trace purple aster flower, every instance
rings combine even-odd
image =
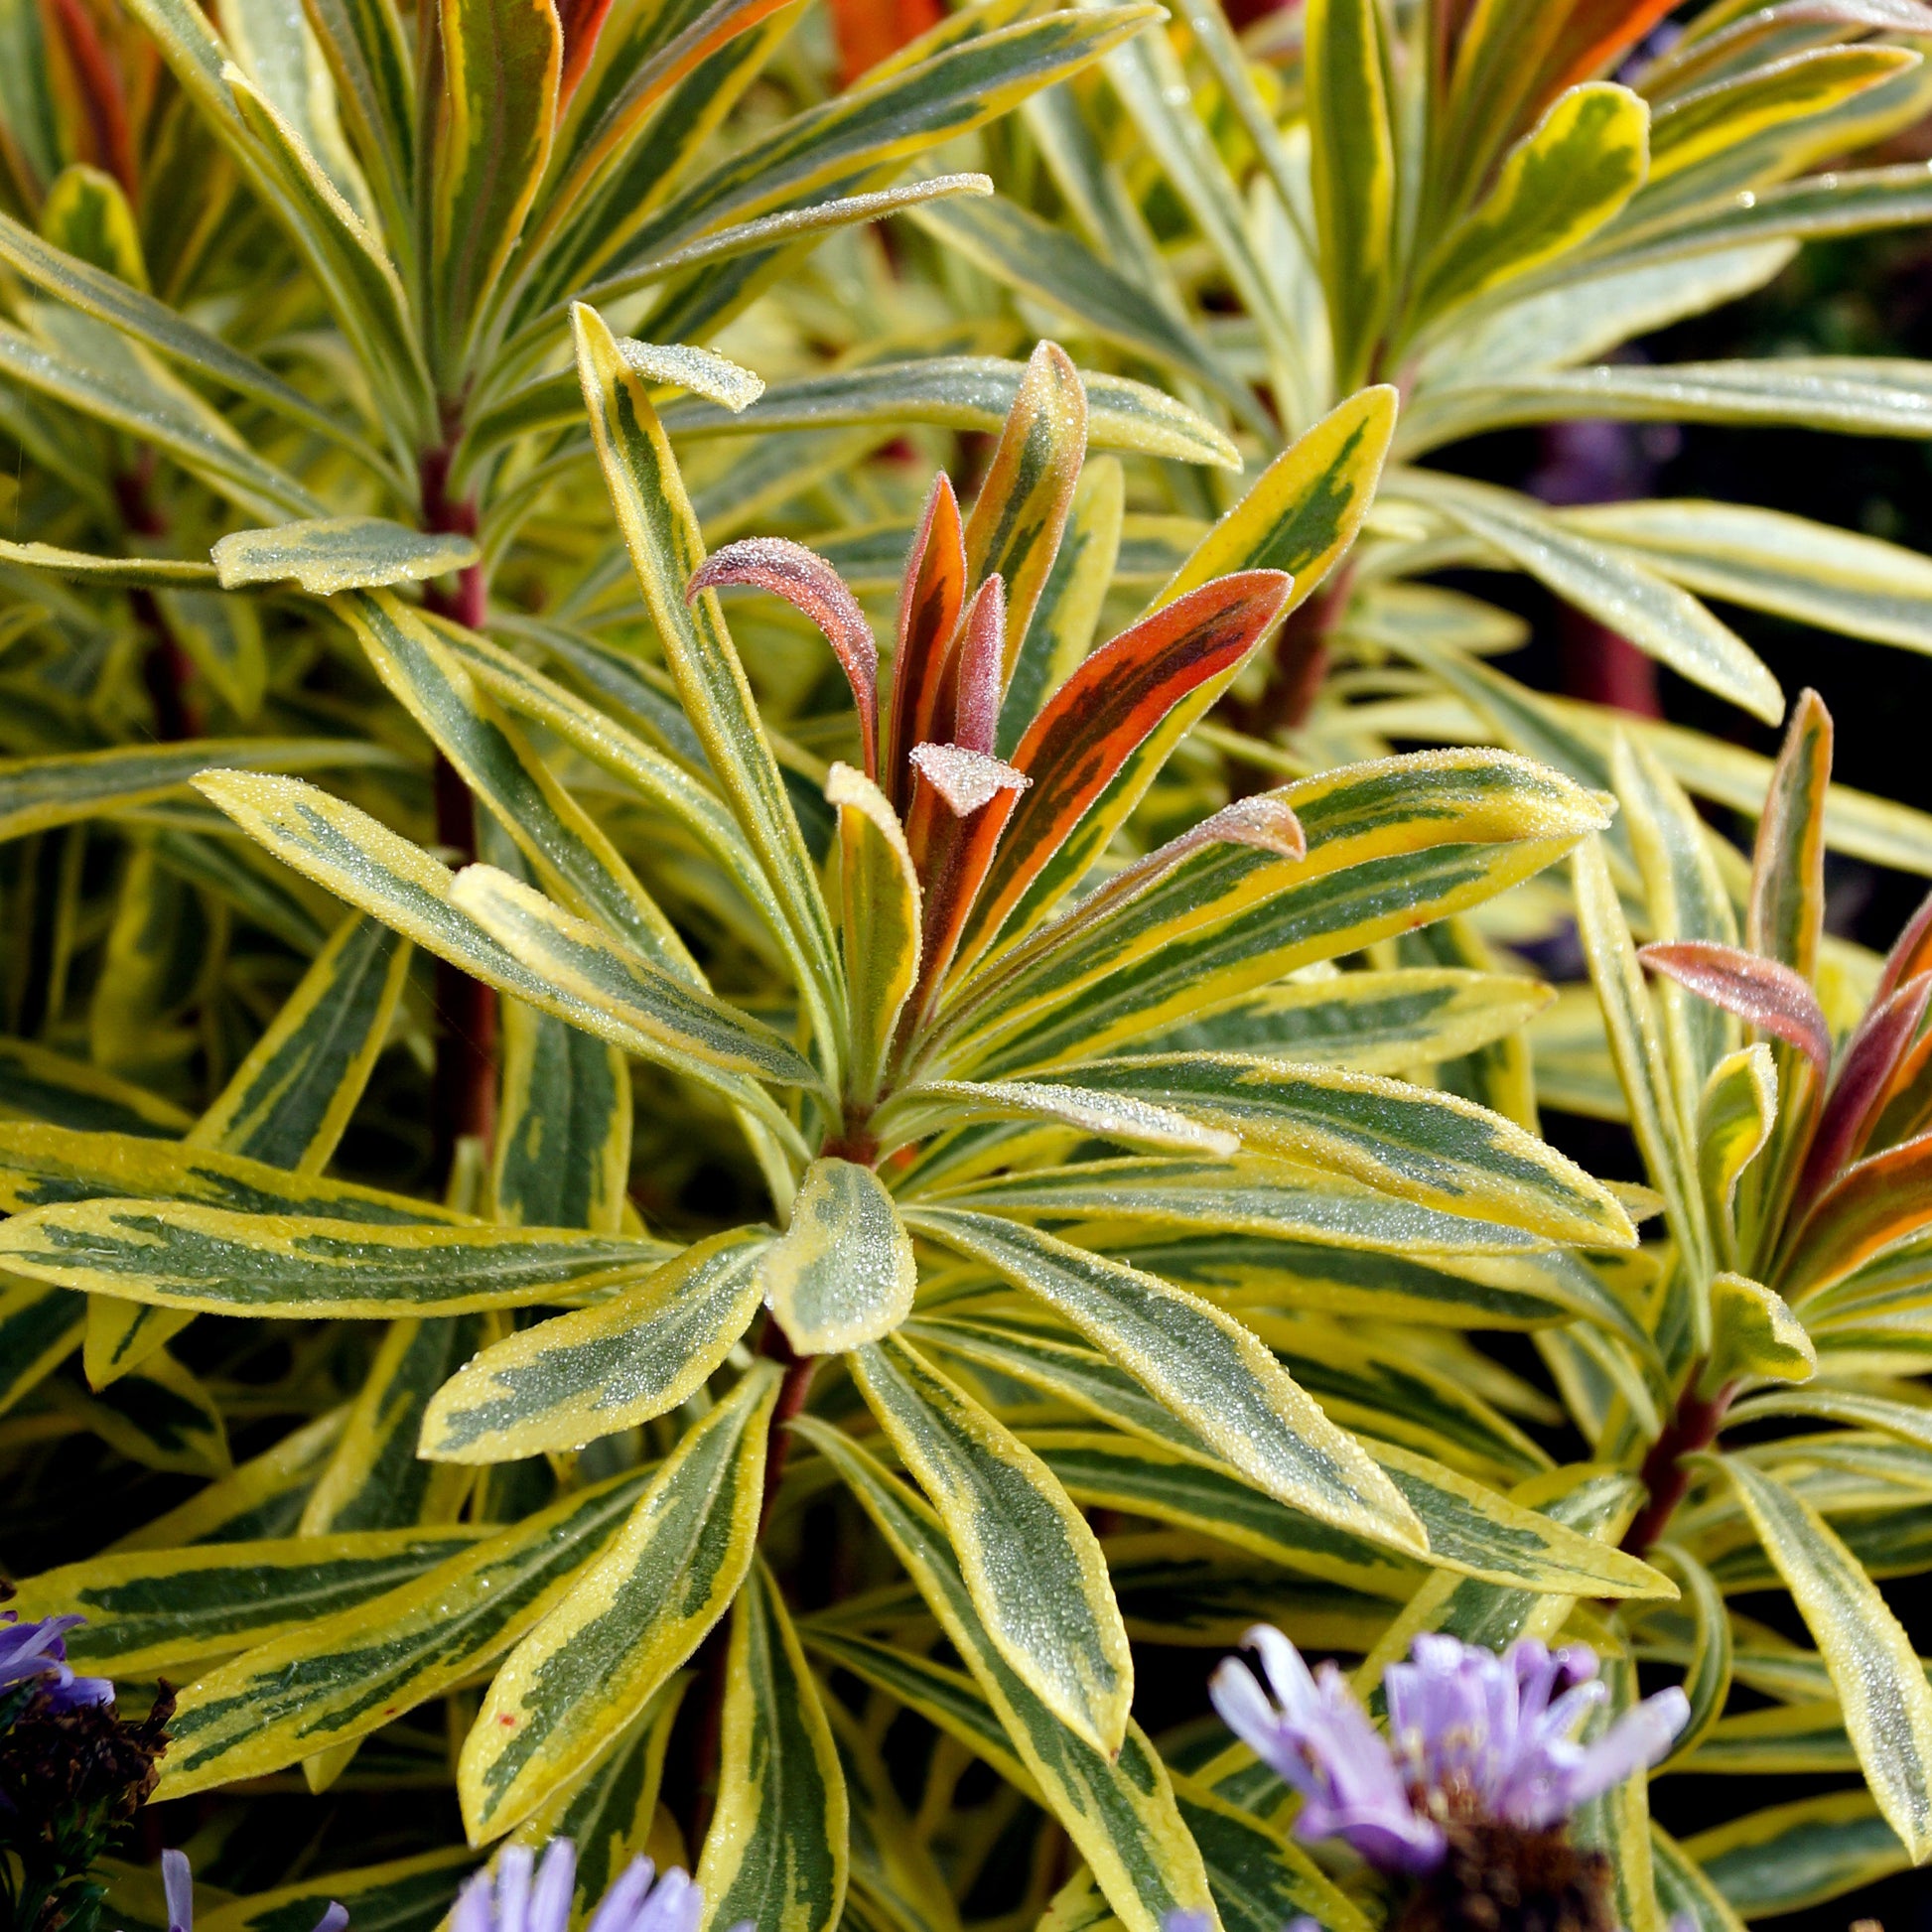
[[[1674,1688],[1647,1699],[1587,1745],[1572,1735],[1587,1710],[1608,1695],[1595,1679],[1596,1659],[1582,1645],[1553,1653],[1539,1641],[1524,1639],[1502,1655],[1438,1634],[1418,1637],[1409,1662],[1390,1666],[1385,1681],[1393,1746],[1379,1734],[1331,1663],[1312,1676],[1290,1641],[1265,1626],[1249,1633],[1274,1698],[1238,1660],[1224,1661],[1212,1680],[1213,1702],[1226,1724],[1305,1799],[1296,1830],[1305,1839],[1339,1837],[1370,1863],[1391,1874],[1424,1875],[1442,1865],[1454,1826],[1497,1827],[1534,1835],[1560,1827],[1576,1809],[1663,1756],[1690,1714],[1685,1693]]]
[[[74,1614],[21,1622],[12,1610],[0,1612],[0,1694],[34,1682],[41,1687],[42,1707],[59,1713],[113,1702],[114,1687],[106,1678],[78,1677],[67,1661],[65,1633],[86,1620]]]
[[[509,1845],[498,1857],[496,1874],[481,1871],[465,1884],[453,1913],[452,1932],[567,1932],[574,1887],[577,1855],[570,1839],[554,1838],[538,1866],[529,1848]],[[585,1932],[698,1932],[704,1916],[704,1893],[683,1870],[672,1868],[656,1878],[651,1860],[639,1857],[616,1880],[591,1919]]]
[[[1228,1726],[1305,1799],[1296,1832],[1306,1839],[1340,1837],[1373,1865],[1394,1872],[1425,1872],[1441,1861],[1445,1842],[1441,1826],[1416,1810],[1392,1752],[1331,1662],[1312,1676],[1294,1645],[1277,1629],[1260,1625],[1248,1633],[1248,1642],[1259,1654],[1273,1700],[1244,1664],[1225,1659],[1210,1681],[1213,1704]]]
[[[193,1883],[190,1863],[186,1855],[178,1850],[169,1850],[162,1853],[162,1869],[170,1932],[193,1932]],[[348,1921],[347,1911],[340,1902],[332,1902],[315,1928],[315,1932],[343,1932]]]

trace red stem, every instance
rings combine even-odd
[[[495,1053],[499,1009],[494,991],[446,961],[438,960],[435,970],[437,1007],[440,1021],[431,1096],[437,1172],[448,1173],[460,1139],[478,1138],[487,1145],[494,1132],[496,1107]],[[437,839],[461,866],[478,857],[476,803],[460,773],[439,751],[435,760],[434,783]],[[474,499],[453,500],[448,493],[451,446],[423,454],[419,468],[424,527],[431,532],[476,535],[479,519]],[[432,584],[425,591],[425,608],[471,628],[482,629],[486,616],[485,586],[481,564],[462,570],[453,595]]]
[[[1684,1458],[1710,1448],[1732,1398],[1735,1384],[1728,1384],[1708,1400],[1696,1394],[1697,1379],[1695,1370],[1666,1428],[1649,1449],[1639,1473],[1649,1497],[1623,1536],[1621,1548],[1640,1558],[1660,1539],[1689,1488],[1692,1472]]]

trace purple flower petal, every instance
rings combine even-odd
[[[1275,1696],[1272,1704],[1243,1664],[1227,1659],[1211,1679],[1210,1695],[1225,1723],[1306,1801],[1295,1830],[1305,1840],[1339,1836],[1374,1865],[1388,1870],[1419,1871],[1431,1868],[1443,1857],[1444,1841],[1440,1827],[1416,1813],[1390,1750],[1331,1663],[1313,1677],[1296,1649],[1280,1632],[1264,1626],[1248,1632]]]
[[[575,1878],[576,1857],[574,1845],[568,1838],[557,1837],[551,1840],[538,1872],[529,1907],[529,1932],[567,1932]]]
[[[188,1857],[178,1850],[165,1850],[161,1856],[163,1883],[169,1922],[169,1932],[192,1932],[193,1920],[192,1872]]]

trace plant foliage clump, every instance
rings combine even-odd
[[[1932,11],[1909,0],[1712,5],[1661,36],[1655,0],[1321,0],[1241,42],[1216,7],[963,5],[837,90],[820,21],[794,0],[357,0],[0,4],[0,427],[20,451],[1,565],[0,1445],[20,1615],[65,1618],[72,1664],[120,1684],[143,1770],[89,1826],[78,1906],[23,1906],[23,1926],[187,1923],[119,1824],[192,1840],[209,1932],[436,1924],[510,1911],[547,1841],[545,1922],[647,1907],[636,1859],[690,1868],[650,1908],[769,1932],[1367,1930],[1515,1907],[1485,1848],[1516,1831],[1577,1922],[1730,1932],[1932,1858],[1932,1687],[1882,1584],[1932,1569],[1924,1358],[1932,1299],[1932,910],[1882,959],[1824,931],[1826,851],[1932,876],[1932,818],[1832,784],[1832,730],[1702,598],[1906,648],[1932,649],[1932,564],[1892,545],[1735,503],[1550,503],[1423,460],[1498,426],[1614,418],[1926,435],[1932,381],[1910,361],[1603,361],[1626,341],[1762,285],[1808,240],[1932,214],[1924,165],[1833,166],[1932,110]],[[1206,1658],[1258,1620],[1353,1668],[1321,1691],[1361,1735],[1445,1657],[1473,1684],[1571,1686],[1527,1765],[1567,1767],[1575,1804],[1463,1817],[1448,1770],[1389,1801],[1454,1867],[1408,1909],[1361,1860],[1293,1835],[1308,1782],[1207,1715]],[[1523,628],[1442,572],[1526,573],[1616,638],[1784,736],[1775,760],[1632,711],[1535,692],[1491,664]],[[1679,1834],[1678,1773],[1801,1774],[1812,1794]],[[1633,1180],[1601,1180],[1545,1137],[1539,1104],[1627,1128]]]

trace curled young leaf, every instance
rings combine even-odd
[[[845,674],[857,707],[867,775],[876,778],[878,647],[867,619],[849,588],[829,562],[801,545],[778,537],[754,537],[733,543],[712,554],[688,580],[685,596],[688,603],[706,590],[736,585],[752,586],[777,595],[809,618],[827,638]]]

